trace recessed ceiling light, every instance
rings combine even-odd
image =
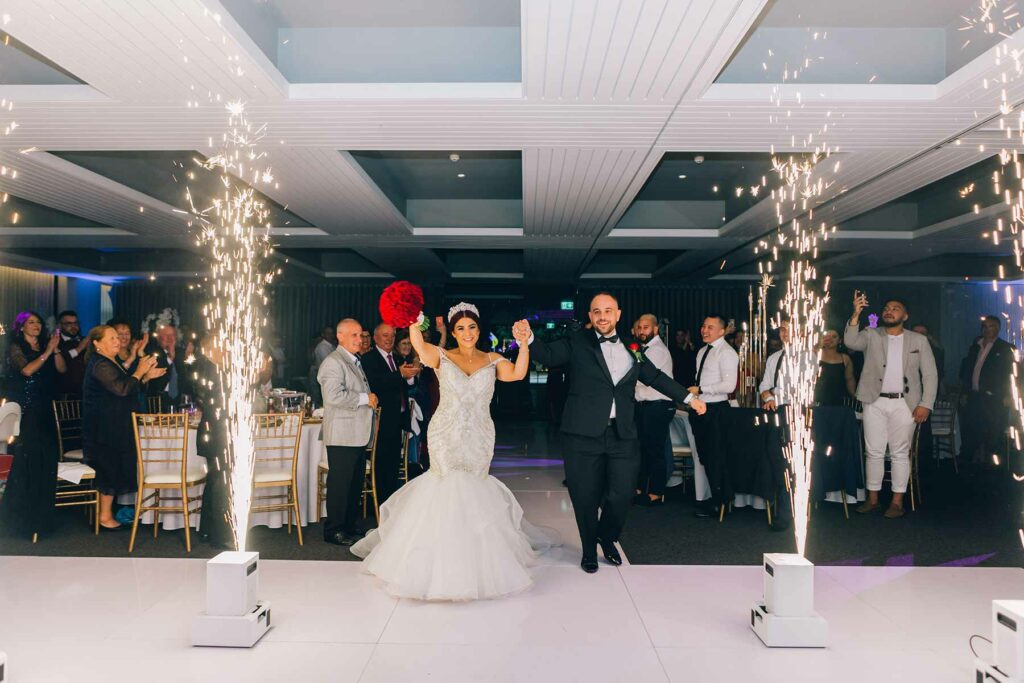
[[[677,177],[680,179],[686,179],[687,177],[687,175],[686,174],[682,174]]]
[[[466,176],[466,174],[464,173],[460,173],[456,175],[458,176],[456,177],[461,178],[465,178]]]
[[[712,188],[713,192],[717,193],[719,191],[719,187],[716,185],[715,184]]]

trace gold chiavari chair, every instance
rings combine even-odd
[[[369,454],[365,468],[365,475],[362,496],[363,515],[366,516],[367,510],[368,498],[372,496],[374,501],[375,515],[378,510],[375,482],[373,476],[374,465],[378,433],[380,408],[373,409],[370,440],[367,446],[367,450]],[[323,505],[326,498],[326,483],[329,467],[325,452],[323,458],[318,466],[317,509],[318,517],[322,515]]]
[[[252,415],[255,427],[254,436],[253,492],[250,514],[261,512],[286,511],[288,515],[288,533],[291,533],[293,514],[299,545],[303,545],[301,518],[298,501],[297,465],[302,422],[302,416],[298,413],[270,413]],[[267,489],[284,488],[285,493],[266,493]]]
[[[158,414],[162,413],[163,403],[163,396],[161,395],[146,396],[147,412],[154,414]]]
[[[52,402],[56,424],[59,450],[61,461],[82,461],[84,456],[81,441],[82,424],[81,419],[81,400],[56,400]]]
[[[186,551],[191,552],[190,533],[191,529],[189,516],[200,512],[202,505],[190,510],[190,505],[195,501],[189,499],[188,488],[206,482],[206,466],[188,468],[188,442],[189,430],[188,417],[185,413],[175,414],[141,414],[132,412],[132,418],[137,457],[138,487],[129,551],[133,551],[140,517],[144,512],[154,512],[153,529],[154,539],[158,534],[160,513],[179,512],[183,514]],[[163,496],[163,491],[176,491],[180,495],[168,498]],[[162,501],[179,501],[179,505],[161,506]],[[147,497],[146,490],[152,491]]]

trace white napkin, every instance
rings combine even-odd
[[[411,430],[414,435],[419,435],[421,431],[421,423],[424,418],[422,410],[418,403],[415,401],[410,401],[410,406],[412,410],[411,419]]]
[[[62,462],[58,464],[58,470],[57,474],[58,478],[69,482],[73,484],[78,485],[86,474],[92,469],[82,463]]]

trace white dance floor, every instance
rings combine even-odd
[[[535,588],[513,599],[463,604],[426,604],[389,598],[354,562],[264,561],[261,568],[262,596],[273,603],[273,630],[252,650],[190,648],[190,619],[204,607],[204,561],[161,559],[0,557],[0,648],[8,653],[11,682],[88,681],[366,681],[705,681],[809,682],[920,681],[935,683],[973,680],[967,638],[974,633],[988,635],[991,599],[1024,596],[1024,570],[1001,568],[819,568],[816,575],[817,609],[829,621],[831,646],[826,650],[768,650],[748,628],[749,607],[762,591],[760,567],[684,566],[602,566],[597,575],[586,575],[577,568],[578,550],[570,546],[551,554],[534,570]],[[502,473],[533,520],[572,533],[571,507],[559,482],[561,470],[511,466]]]

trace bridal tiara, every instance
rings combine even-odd
[[[460,302],[449,309],[447,319],[449,323],[456,314],[462,311],[467,311],[473,313],[478,319],[480,316],[479,311],[474,305],[464,302]]]

